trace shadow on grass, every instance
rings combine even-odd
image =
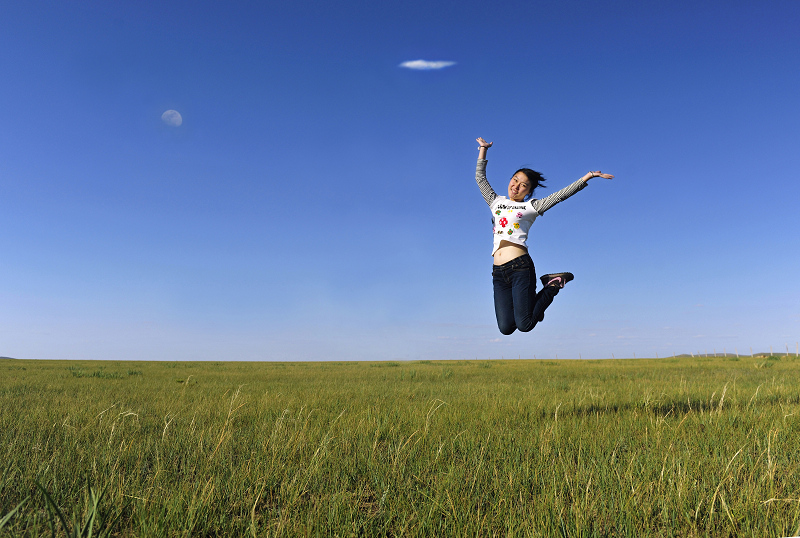
[[[617,404],[597,404],[581,405],[571,408],[567,406],[559,407],[558,416],[572,416],[579,417],[612,415],[639,412],[658,417],[686,415],[691,412],[730,411],[738,411],[751,407],[794,405],[800,404],[800,393],[787,396],[772,395],[759,397],[757,404],[732,402],[725,401],[720,409],[719,400],[713,401],[696,399],[678,400],[673,399],[648,402],[637,402]],[[552,416],[555,411],[542,410],[541,415],[543,419]]]

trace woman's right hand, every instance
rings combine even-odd
[[[488,148],[492,146],[494,142],[486,142],[482,137],[478,137],[476,140],[481,148]]]

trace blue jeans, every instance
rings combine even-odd
[[[525,254],[502,265],[494,265],[492,272],[493,280],[495,309],[498,326],[501,333],[508,335],[518,329],[522,332],[527,332],[534,328],[536,324],[544,319],[544,311],[552,302],[560,288],[556,286],[545,286],[537,295],[536,290],[536,277],[534,264],[529,255]]]

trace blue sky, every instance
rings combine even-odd
[[[798,212],[800,160],[800,3],[792,0],[757,2],[459,2],[219,3],[27,2],[4,5],[0,33],[0,355],[27,358],[190,360],[336,360],[626,357],[794,348],[800,337],[800,265]],[[500,194],[517,167],[530,166],[548,177],[548,194],[597,168],[618,176],[612,182],[593,178],[590,187],[535,221],[528,244],[539,274],[568,270],[576,275],[533,332],[503,337],[495,326],[491,283],[491,218],[473,178],[478,135],[492,141],[487,176]],[[400,65],[416,60],[456,62],[442,69],[414,70]],[[170,127],[160,119],[165,110],[178,110],[184,122]]]

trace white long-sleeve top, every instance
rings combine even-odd
[[[487,181],[485,171],[488,160],[478,159],[476,169],[476,181],[484,198],[492,211],[493,229],[493,245],[492,256],[497,250],[502,240],[517,244],[527,249],[527,238],[529,229],[536,218],[558,203],[565,200],[587,186],[587,183],[580,179],[560,190],[542,199],[531,199],[525,202],[517,202],[504,196],[498,196]]]

